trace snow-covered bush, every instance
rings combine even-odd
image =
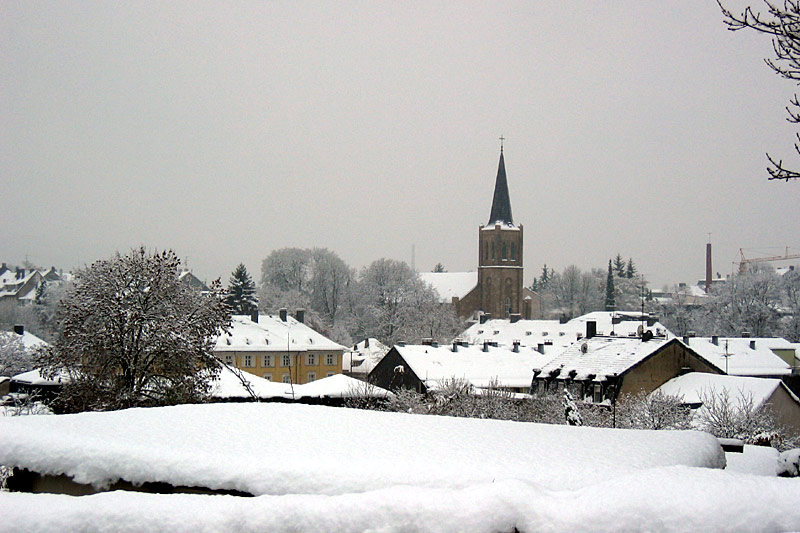
[[[764,436],[768,435],[771,444],[787,435],[786,431],[776,420],[769,404],[757,404],[752,393],[747,394],[742,392],[733,398],[728,389],[723,389],[718,392],[713,389],[702,392],[700,396],[703,406],[697,413],[696,421],[700,428],[720,438],[734,438],[741,439],[748,444],[754,444],[764,440]]]
[[[569,390],[564,389],[564,396],[563,400],[565,420],[568,425],[575,426],[581,426],[583,423],[579,410]]]
[[[800,448],[794,448],[781,453],[778,461],[779,465],[778,470],[778,475],[784,477],[796,477],[800,476]]]
[[[671,429],[689,429],[691,425],[691,409],[683,403],[683,398],[678,396],[666,395],[660,391],[656,391],[649,394],[642,390],[635,394],[626,394],[617,400],[617,427],[623,427],[635,429],[650,429],[654,430]]]

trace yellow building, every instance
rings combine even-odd
[[[221,360],[227,364],[268,380],[289,383],[304,384],[326,377],[342,373],[342,360],[345,347],[334,342],[306,325],[303,320],[304,314],[300,309],[293,318],[285,310],[281,310],[278,315],[260,315],[251,317],[240,315],[232,316],[232,328],[216,340],[215,353]]]

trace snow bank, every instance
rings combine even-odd
[[[397,485],[449,490],[496,482],[521,481],[546,490],[573,490],[598,484],[648,468],[678,465],[724,468],[724,455],[714,436],[699,432],[618,430],[404,414],[287,404],[208,404],[44,417],[19,417],[0,419],[0,465],[24,467],[44,474],[65,474],[80,482],[105,487],[121,478],[134,483],[165,482],[175,485],[237,490],[257,495],[315,494],[334,495],[372,491]]]
[[[254,498],[189,495],[157,495],[119,491],[81,497],[40,494],[0,493],[0,530],[40,532],[59,531],[243,531],[294,532],[298,531],[469,532],[524,531],[665,531],[791,531],[800,528],[800,485],[793,479],[759,477],[716,470],[676,466],[643,470],[573,491],[555,492],[522,481],[508,480],[453,489],[394,486],[358,494],[261,496]]]
[[[241,370],[241,375],[247,380],[252,391],[260,399],[282,398],[287,400],[307,398],[345,398],[356,397],[385,398],[392,394],[387,390],[341,374],[337,374],[303,385],[276,382],[272,382]],[[211,395],[216,398],[227,399],[237,398],[250,399],[251,395],[245,388],[240,380],[230,368],[223,366],[219,376],[212,384]]]
[[[726,453],[726,470],[764,476],[776,476],[778,472],[779,460],[779,452],[775,448],[762,446],[745,445],[743,453]]]

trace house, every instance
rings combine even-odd
[[[748,402],[752,400],[754,409],[768,404],[773,412],[776,421],[795,434],[800,434],[800,399],[779,379],[734,376],[692,372],[673,378],[661,386],[656,390],[666,395],[682,397],[682,402],[696,410],[703,409],[703,402],[713,395],[718,398],[725,394],[735,407],[741,402]]]
[[[179,271],[178,276],[178,281],[190,287],[195,288],[203,292],[208,292],[209,290],[208,286],[202,281],[194,275],[191,271],[185,269]]]
[[[311,382],[317,379],[342,373],[343,354],[346,348],[332,341],[304,324],[304,310],[298,310],[294,318],[289,316],[286,309],[281,309],[278,315],[233,316],[231,329],[216,339],[214,352],[224,363],[268,380],[299,384]]]
[[[472,325],[463,332],[459,338],[470,343],[481,344],[488,341],[503,346],[511,346],[516,341],[522,346],[553,346],[565,348],[574,342],[588,336],[603,335],[622,337],[640,337],[640,331],[650,330],[654,336],[662,336],[673,337],[672,333],[653,316],[639,312],[599,311],[586,314],[565,322],[557,320],[540,320],[490,319]]]
[[[779,356],[773,349],[780,351],[782,347],[787,350],[790,344],[785,339],[741,337],[726,337],[712,336],[710,337],[683,337],[682,341],[694,351],[726,374],[738,376],[765,377],[774,377],[781,378],[792,374],[792,366]]]
[[[648,393],[680,374],[691,371],[721,374],[721,370],[688,347],[677,338],[655,337],[650,338],[612,337],[589,337],[572,344],[534,371],[534,378],[531,388],[532,393],[552,393],[568,387],[576,397],[592,403],[610,403],[622,394],[635,394],[643,390]]]
[[[9,269],[3,264],[3,272],[0,276],[0,302],[9,301],[14,301],[20,304],[30,303],[35,301],[37,287],[39,286],[44,278],[40,271],[33,269]]]
[[[369,374],[369,381],[380,387],[390,390],[405,388],[424,393],[431,389],[437,389],[445,382],[452,379],[466,380],[479,390],[494,387],[515,392],[527,392],[530,387],[534,367],[543,365],[553,354],[540,352],[533,348],[516,345],[512,347],[501,347],[486,343],[482,345],[468,345],[464,343],[454,342],[450,345],[440,346],[436,343],[417,345],[395,345]]]
[[[345,352],[343,356],[343,373],[350,376],[360,379],[365,380],[375,366],[386,354],[390,349],[375,338],[367,338],[362,341],[354,345],[352,350]]]

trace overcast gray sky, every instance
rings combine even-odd
[[[440,261],[451,271],[476,269],[478,226],[488,220],[502,133],[514,219],[525,227],[526,284],[547,264],[559,270],[570,264],[603,267],[616,252],[634,259],[654,286],[704,277],[704,246],[711,231],[716,270],[728,274],[740,248],[800,247],[799,183],[767,182],[765,151],[792,161],[793,130],[783,110],[795,87],[772,73],[762,61],[773,52],[768,39],[750,32],[727,32],[715,1],[655,1],[575,2],[530,0],[521,2],[240,2],[229,5],[175,2],[0,2],[0,261],[72,268],[141,245],[174,249],[202,279],[227,278],[240,261],[258,278],[262,259],[275,249],[288,246],[330,248],[356,268],[384,256],[409,261],[415,244],[417,269],[429,270]]]

